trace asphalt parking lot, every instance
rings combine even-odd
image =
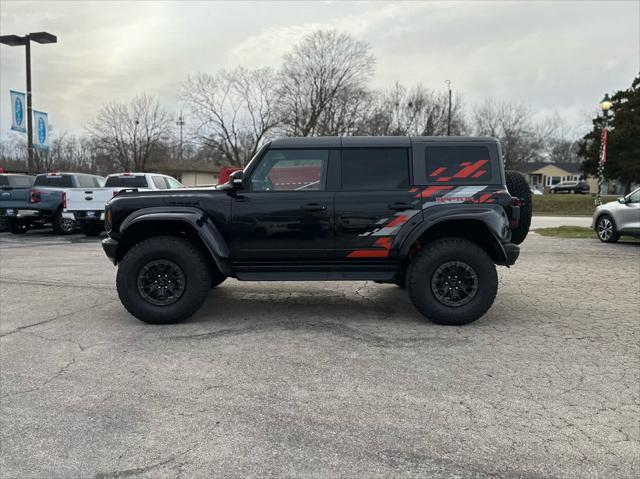
[[[0,338],[1,382],[0,475],[4,477],[66,478],[299,476],[310,477],[640,477],[640,243],[605,245],[595,240],[571,240],[531,235],[524,244],[520,260],[512,269],[500,268],[501,284],[495,305],[483,319],[464,327],[444,327],[425,322],[411,305],[404,291],[395,286],[370,283],[242,283],[231,279],[213,291],[204,307],[190,322],[171,326],[147,326],[128,315],[118,300],[114,286],[115,272],[95,240],[74,236],[66,239],[35,231],[23,236],[0,235]]]

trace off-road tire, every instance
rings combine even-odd
[[[530,187],[526,179],[521,173],[510,170],[505,171],[507,189],[511,195],[518,198],[520,202],[520,215],[518,227],[512,230],[511,235],[511,242],[517,244],[521,244],[526,237],[530,229],[532,213],[532,196]]]
[[[9,219],[11,220],[7,220],[7,227],[9,231],[13,234],[23,234],[27,232],[29,228],[27,224],[16,221]]]
[[[52,227],[55,234],[62,235],[67,235],[72,234],[75,230],[76,226],[74,220],[65,219],[62,215],[62,211],[57,211],[52,220]]]
[[[104,231],[104,227],[102,223],[88,223],[82,222],[84,223],[80,223],[80,229],[82,233],[86,236],[91,237],[96,237],[100,235]]]
[[[613,243],[617,242],[620,238],[620,234],[617,229],[615,222],[611,216],[607,214],[602,214],[598,219],[596,223],[596,233],[600,241],[606,243]],[[611,232],[610,236],[604,235],[606,237],[601,236],[600,228],[601,224],[605,221],[609,221],[611,225]]]
[[[494,263],[484,250],[476,244],[467,240],[455,238],[445,238],[426,244],[423,248],[410,262],[407,273],[407,289],[410,299],[419,312],[432,322],[445,325],[463,325],[474,321],[483,316],[492,305],[496,296],[498,287],[498,279]],[[432,280],[437,269],[449,262],[462,262],[471,267],[477,276],[477,291],[469,302],[460,306],[449,306],[440,301],[436,296],[432,288]]]
[[[180,322],[191,316],[201,307],[208,295],[211,283],[209,266],[205,257],[199,249],[187,240],[172,236],[158,236],[140,242],[133,246],[125,255],[119,265],[116,280],[117,291],[123,306],[134,316],[144,322],[152,324],[168,324]],[[159,306],[145,300],[138,289],[138,276],[142,268],[150,262],[155,260],[168,260],[178,265],[184,274],[185,280],[185,287],[183,293],[176,302],[165,306]]]

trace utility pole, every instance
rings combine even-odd
[[[179,158],[181,162],[183,159],[183,127],[185,124],[183,114],[181,109],[180,115],[177,120],[176,125],[178,125],[180,129],[180,133],[179,154]]]
[[[448,110],[447,131],[447,136],[451,136],[451,119],[452,99],[451,80],[446,80],[445,83],[447,84],[448,90]]]
[[[35,33],[30,33],[24,36],[12,35],[6,35],[0,36],[0,43],[10,46],[25,46],[26,62],[26,82],[27,114],[27,137],[28,159],[28,166],[29,174],[33,172],[34,159],[33,142],[32,96],[31,73],[31,50],[30,46],[32,41],[42,44],[57,43],[57,37],[47,32],[37,32]]]

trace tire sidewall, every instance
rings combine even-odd
[[[495,266],[486,253],[478,248],[445,248],[439,247],[425,259],[415,261],[411,263],[407,275],[408,282],[407,287],[412,289],[410,294],[417,308],[429,319],[439,324],[460,325],[473,321],[483,315],[492,306],[497,290],[497,275]],[[467,304],[457,307],[447,306],[438,300],[432,290],[431,283],[434,272],[443,264],[451,261],[458,261],[463,262],[472,267],[478,277],[478,290],[472,300]],[[443,245],[444,241],[439,243]]]
[[[117,277],[117,288],[121,301],[129,312],[142,321],[154,324],[165,324],[177,322],[186,319],[198,310],[206,298],[210,283],[205,260],[197,249],[184,240],[178,239],[170,239],[163,241],[160,237],[144,241],[133,247],[125,256],[119,267]],[[141,268],[149,262],[157,259],[167,259],[177,264],[183,271],[185,278],[185,291],[176,303],[165,306],[157,306],[146,301],[141,295],[138,289],[137,280]]]
[[[611,216],[607,214],[602,214],[598,219],[596,225],[596,233],[600,241],[604,243],[612,243],[616,242],[619,238],[616,224],[614,220]],[[611,222],[612,226],[612,234],[610,238],[606,240],[602,239],[599,234],[598,231],[601,222],[606,219],[607,219]]]

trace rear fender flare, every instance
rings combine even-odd
[[[124,236],[128,228],[143,222],[160,222],[167,221],[187,223],[194,229],[206,247],[213,260],[222,273],[228,275],[231,273],[229,261],[230,251],[227,244],[217,228],[206,214],[201,209],[190,207],[152,207],[140,209],[134,212],[123,221],[120,227],[120,234]]]
[[[460,220],[466,220],[483,223],[491,235],[492,243],[499,258],[498,264],[508,264],[507,255],[501,239],[506,237],[510,228],[509,221],[503,208],[498,205],[458,205],[454,208],[450,206],[436,207],[438,211],[428,212],[424,210],[425,219],[404,236],[400,241],[393,245],[390,254],[404,261],[409,255],[411,248],[418,239],[431,228],[449,221]]]

